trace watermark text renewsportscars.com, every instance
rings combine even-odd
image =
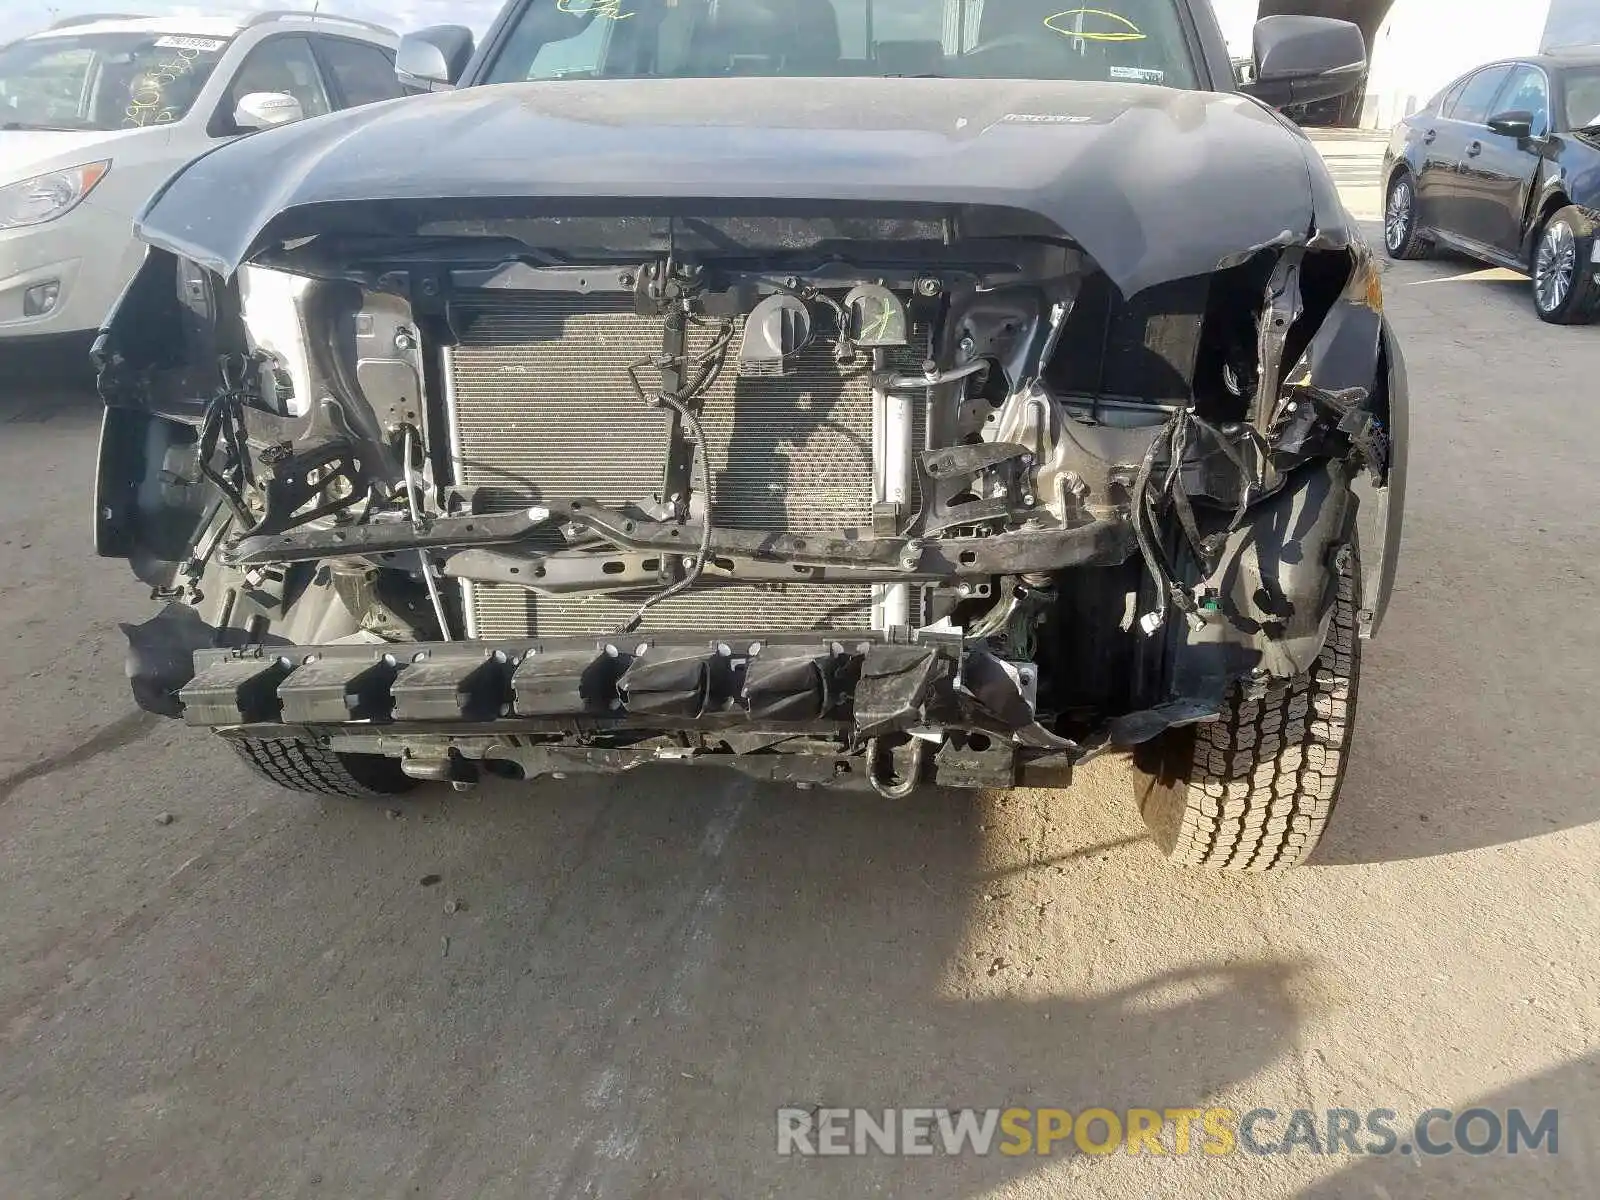
[[[1092,1107],[1076,1111],[1051,1107],[963,1108],[879,1108],[779,1108],[776,1115],[777,1150],[780,1155],[823,1156],[881,1155],[914,1156],[1115,1154],[1232,1156],[1237,1155],[1549,1155],[1559,1154],[1559,1110],[1430,1108],[1407,1116],[1392,1109],[1237,1109],[1218,1107],[1128,1108]]]

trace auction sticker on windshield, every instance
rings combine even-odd
[[[214,52],[223,48],[228,42],[224,39],[218,39],[184,36],[164,36],[153,43],[157,48],[168,49],[190,50],[205,53]]]

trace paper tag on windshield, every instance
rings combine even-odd
[[[163,36],[153,44],[158,48],[169,49],[192,50],[202,52],[213,52],[221,49],[227,44],[226,40],[184,36]]]
[[[1135,81],[1156,84],[1164,83],[1165,75],[1164,70],[1119,66],[1112,65],[1109,69],[1110,77],[1114,79]]]

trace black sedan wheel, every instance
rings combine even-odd
[[[1385,209],[1385,249],[1392,259],[1411,260],[1425,258],[1432,248],[1417,236],[1415,184],[1410,174],[1402,173],[1391,182]]]
[[[1557,324],[1577,324],[1589,322],[1595,314],[1597,294],[1591,257],[1592,237],[1587,234],[1588,224],[1577,210],[1570,207],[1553,214],[1541,232],[1533,257],[1532,274],[1534,303],[1539,316],[1547,322]]]

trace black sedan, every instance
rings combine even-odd
[[[1498,62],[1478,68],[1450,84],[1422,110],[1397,126],[1385,156],[1385,246],[1391,258],[1423,258],[1436,244],[1497,265],[1531,273],[1535,306],[1542,319],[1571,325],[1592,320],[1600,306],[1600,266],[1593,260],[1600,206],[1600,48]]]

